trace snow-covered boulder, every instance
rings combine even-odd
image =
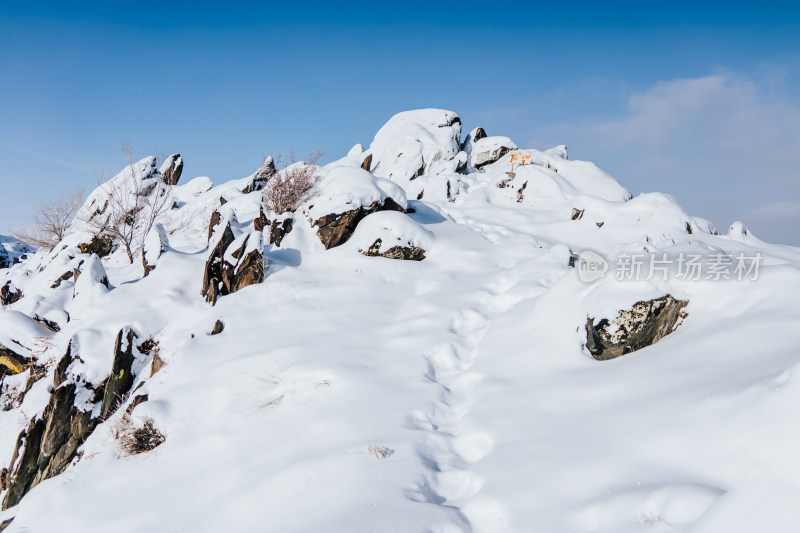
[[[436,174],[442,172],[454,172],[459,166],[457,155],[460,151],[461,120],[455,112],[439,109],[422,109],[399,113],[391,118],[377,133],[369,149],[371,158],[370,170],[377,176],[387,178],[404,185],[408,181],[413,180],[425,174]]]
[[[610,320],[604,318],[595,323],[595,318],[589,317],[586,324],[587,338],[586,347],[596,360],[608,360],[630,353],[654,344],[677,328],[687,315],[683,310],[690,302],[683,300],[678,300],[668,295],[648,301],[637,302],[631,310],[620,311],[618,316]]]
[[[341,245],[348,240],[360,221],[370,213],[387,210],[404,212],[408,206],[404,190],[393,182],[386,179],[378,178],[357,166],[342,166],[331,168],[317,186],[319,192],[311,201],[312,205],[308,209],[308,214],[312,221],[312,226],[318,227],[317,234],[326,249]]]
[[[502,136],[488,136],[477,139],[472,145],[470,155],[470,165],[478,169],[495,162],[511,151],[516,150],[517,146],[510,138]]]
[[[392,259],[399,259],[420,261],[425,258],[425,253],[433,246],[434,236],[431,232],[405,214],[398,212],[385,211],[372,214],[364,218],[358,225],[352,239],[354,247],[360,252],[368,256],[380,256]]]
[[[142,256],[142,261],[145,277],[156,268],[156,262],[161,255],[169,249],[169,241],[165,230],[162,224],[157,223],[151,230],[145,238]]]

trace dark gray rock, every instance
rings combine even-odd
[[[391,198],[386,198],[382,205],[377,201],[368,207],[362,206],[356,209],[345,212],[326,215],[313,222],[312,226],[320,227],[316,233],[327,250],[345,243],[352,235],[360,221],[369,214],[380,211],[390,210],[404,212],[406,211]]]
[[[425,259],[425,250],[415,246],[393,246],[381,254],[380,249],[383,241],[379,237],[366,251],[362,251],[362,253],[367,256],[378,256],[392,259],[420,261]]]
[[[588,317],[586,326],[587,336],[586,347],[596,360],[608,360],[630,353],[654,344],[676,329],[687,315],[683,309],[690,302],[683,300],[678,300],[669,295],[647,301],[636,302],[631,310],[622,310],[617,317],[611,320],[604,318],[595,323],[595,318]]]

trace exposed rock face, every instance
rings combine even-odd
[[[279,247],[285,235],[291,232],[293,226],[293,222],[292,218],[286,218],[281,221],[277,220],[272,221],[270,233],[270,242]]]
[[[272,176],[274,176],[277,172],[272,156],[267,156],[259,169],[255,174],[251,182],[243,191],[243,193],[247,194],[254,191],[262,190]]]
[[[216,335],[222,333],[224,329],[224,323],[217,319],[210,333],[211,336]]]
[[[125,395],[130,389],[133,383],[132,365],[134,360],[133,351],[134,344],[133,340],[137,336],[131,328],[123,328],[118,334],[115,345],[115,351],[112,372],[105,385],[104,394],[100,411],[100,419],[105,420],[112,414],[123,400]]]
[[[254,231],[261,231],[270,224],[270,221],[266,215],[264,211],[263,206],[259,208],[259,216],[254,219]]]
[[[129,390],[133,382],[131,367],[133,360],[132,350],[135,333],[129,328],[124,328],[118,333],[112,375],[95,390],[95,399],[102,390],[101,417],[92,417],[92,409],[81,409],[75,404],[79,387],[86,386],[72,382],[66,382],[66,371],[72,361],[71,347],[59,363],[54,380],[55,389],[42,415],[31,420],[27,428],[20,433],[8,470],[7,481],[8,490],[3,501],[3,510],[16,505],[26,493],[42,481],[62,473],[77,455],[79,448],[101,421],[112,414]]]
[[[9,305],[14,303],[21,299],[23,295],[22,291],[12,286],[11,281],[7,281],[6,284],[0,287],[0,302],[3,305]]]
[[[177,185],[182,173],[183,167],[183,162],[180,154],[172,154],[166,158],[160,169],[160,173],[165,184],[172,186]]]
[[[210,242],[214,232],[215,227],[221,222],[221,215],[219,211],[215,210],[212,214],[210,218],[209,226],[208,231],[208,240],[210,244]]]
[[[595,359],[600,360],[612,359],[652,345],[676,329],[687,315],[683,309],[690,302],[674,299],[670,294],[653,300],[637,302],[630,311],[621,311],[616,319],[610,320],[603,318],[596,325],[593,318],[589,317],[586,324],[587,336],[586,346]]]
[[[110,254],[112,250],[113,239],[106,236],[98,235],[93,237],[89,243],[82,243],[78,245],[81,252],[89,254],[96,253],[98,257],[102,258]]]
[[[473,143],[470,157],[472,166],[479,169],[497,161],[512,150],[516,150],[517,147],[510,138],[499,136],[490,136],[481,138]]]
[[[262,234],[259,230],[235,240],[228,222],[223,229],[219,231],[217,240],[209,255],[206,263],[203,284],[201,292],[208,302],[214,305],[219,296],[233,293],[248,285],[259,283],[263,280],[265,271],[264,266],[265,262],[262,253],[263,245]]]
[[[391,259],[422,261],[425,257],[425,250],[415,246],[405,247],[407,246],[395,246],[390,248],[383,253],[380,253],[382,242],[380,238],[375,241],[375,243],[362,253],[367,256],[379,256]]]
[[[405,212],[405,210],[391,198],[386,198],[383,204],[375,202],[367,208],[363,206],[353,210],[342,213],[332,214],[326,215],[313,222],[313,226],[319,226],[317,234],[326,249],[329,249],[340,245],[346,242],[352,235],[359,222],[369,214],[380,211],[384,211],[388,210],[393,211]]]
[[[361,167],[361,168],[365,170],[370,171],[372,163],[373,157],[371,153],[366,156],[362,162]]]
[[[208,302],[214,305],[222,287],[222,267],[224,254],[228,247],[235,240],[229,223],[226,223],[225,227],[217,233],[218,236],[208,257],[205,267],[201,294],[206,297]],[[210,233],[212,233],[216,225],[210,226]],[[212,214],[212,225],[214,218]]]

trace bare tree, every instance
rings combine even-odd
[[[290,211],[294,211],[303,202],[308,199],[311,190],[318,181],[316,163],[325,154],[320,149],[309,155],[303,164],[296,163],[294,148],[288,158],[279,152],[276,157],[277,165],[282,170],[272,171],[263,190],[264,200],[267,208],[277,215]],[[272,165],[272,160],[269,158],[265,160],[265,165]],[[266,173],[268,169],[262,169],[262,173]]]
[[[83,203],[84,191],[79,188],[71,193],[62,195],[56,200],[51,203],[41,204],[34,218],[33,227],[13,233],[14,237],[40,248],[51,249],[61,241],[72,220],[73,216]]]
[[[108,195],[105,205],[97,212],[90,214],[84,221],[97,235],[112,238],[123,246],[131,264],[136,253],[142,252],[147,234],[152,230],[159,216],[172,206],[172,187],[159,179],[148,180],[152,176],[144,176],[136,164],[132,147],[128,140],[122,148],[130,173],[129,179],[105,179],[104,189]]]

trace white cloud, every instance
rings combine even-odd
[[[629,97],[627,109],[621,116],[606,121],[584,120],[542,127],[533,132],[535,146],[564,143],[570,146],[570,156],[594,161],[609,171],[634,192],[658,190],[674,194],[691,213],[711,218],[722,227],[756,209],[783,201],[800,201],[800,106],[775,91],[776,80],[723,73],[706,77],[663,81]],[[774,237],[765,233],[767,241]]]

